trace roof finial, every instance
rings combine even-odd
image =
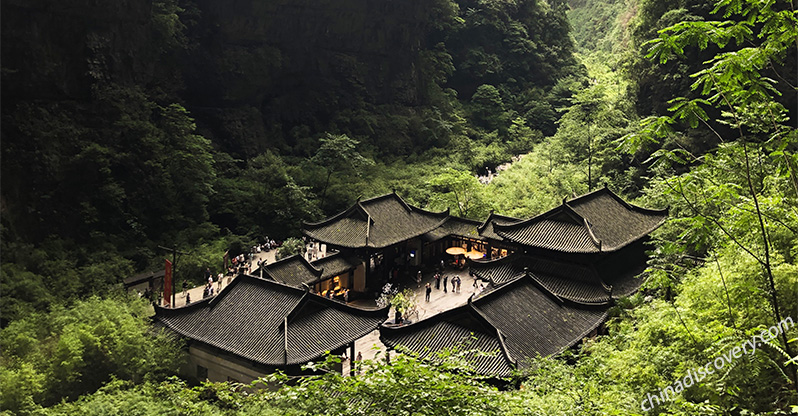
[[[608,189],[608,183],[605,181],[604,180],[603,187],[606,189]]]
[[[566,205],[567,197],[563,197],[562,201],[562,205]]]

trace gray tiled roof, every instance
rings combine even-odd
[[[471,362],[477,372],[503,377],[509,374],[513,366],[525,366],[528,358],[556,354],[578,342],[602,323],[606,316],[607,306],[585,306],[562,301],[541,287],[531,276],[522,275],[464,306],[455,309],[400,328],[379,327],[381,340],[389,347],[401,346],[413,352],[426,357],[437,351],[457,346],[463,339],[473,335],[477,338],[470,347],[485,352],[495,352],[499,346],[501,353],[484,357],[476,354]]]
[[[423,235],[426,241],[437,241],[448,236],[452,235],[479,239],[480,235],[478,229],[481,223],[477,221],[453,216],[450,216],[442,225]]]
[[[310,263],[314,267],[322,270],[321,279],[327,279],[336,276],[353,269],[359,266],[362,262],[361,260],[354,257],[344,255],[340,253],[336,253],[314,261]]]
[[[322,276],[323,270],[315,267],[311,264],[301,255],[294,255],[269,264],[263,267],[266,274],[273,279],[280,282],[297,287],[319,280]]]
[[[503,240],[503,237],[498,235],[494,230],[494,225],[509,225],[524,221],[520,219],[497,214],[491,213],[484,223],[480,226],[478,230],[481,236],[484,238],[496,240]]]
[[[494,229],[497,234],[512,242],[522,245],[570,253],[594,253],[615,251],[643,237],[661,225],[667,216],[667,210],[650,210],[630,205],[605,187],[564,203],[560,206],[530,219],[513,224],[505,225],[494,224]]]
[[[644,281],[646,265],[648,257],[646,250],[648,248],[645,244],[637,243],[636,245],[603,257],[596,265],[596,268],[600,274],[604,282],[612,287],[612,294],[614,298],[629,296],[639,289]]]
[[[345,256],[340,253],[336,253],[309,263],[303,256],[296,255],[285,258],[271,264],[263,266],[265,276],[274,280],[300,288],[303,284],[309,284],[336,276],[353,269],[363,262],[355,257]],[[260,269],[257,269],[251,274],[256,275],[260,275]]]
[[[304,224],[303,233],[309,237],[333,246],[348,248],[361,248],[365,247],[382,248],[422,235],[442,225],[449,218],[448,211],[440,213],[429,212],[406,204],[395,192],[363,201],[359,201],[347,210],[333,217],[321,222],[312,224]]]
[[[557,297],[577,303],[596,305],[609,303],[610,290],[593,267],[589,265],[529,255],[514,254],[500,259],[485,262],[479,261],[472,262],[470,270],[478,278],[491,282],[495,287],[522,276],[528,272],[535,281]],[[632,275],[627,278],[634,280]]]
[[[523,366],[525,357],[545,356],[556,354],[573,345],[602,323],[606,315],[606,307],[586,307],[560,302],[554,297],[540,289],[531,278],[523,276],[474,301],[474,306],[506,337],[505,342],[508,354]]]
[[[476,373],[495,375],[501,377],[509,376],[513,368],[513,361],[505,354],[499,334],[471,305],[467,304],[421,321],[415,324],[401,327],[380,327],[380,340],[390,348],[396,348],[400,346],[421,357],[435,359],[437,354],[446,349],[456,348],[462,351],[477,351],[463,356],[467,363]]]
[[[155,321],[184,337],[210,345],[240,357],[270,366],[280,366],[303,363],[323,356],[325,352],[340,348],[372,331],[387,318],[388,309],[366,310],[355,308],[308,293],[303,290],[276,282],[241,274],[215,297],[207,299],[177,309],[156,308]],[[283,322],[288,317],[288,349],[285,348],[286,333]]]

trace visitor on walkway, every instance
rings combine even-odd
[[[458,275],[456,278],[456,289],[457,293],[460,293],[461,289],[461,279]]]
[[[448,275],[444,275],[443,278],[443,289],[444,293],[447,293],[447,287]]]
[[[422,280],[422,274],[421,270],[419,270],[416,277],[417,287],[418,289],[420,286],[420,284]]]
[[[452,286],[452,292],[455,293],[456,284],[457,276],[456,276],[451,279]]]
[[[435,288],[436,290],[440,290],[440,281],[441,277],[440,273],[438,273],[436,272],[434,276],[435,282]]]
[[[432,289],[430,283],[426,283],[426,295],[425,299],[428,303],[430,301],[430,297]]]

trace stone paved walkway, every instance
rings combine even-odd
[[[411,317],[412,321],[422,320],[441,312],[449,310],[467,303],[469,297],[478,291],[473,285],[474,279],[468,275],[468,268],[462,271],[447,267],[443,273],[449,277],[447,292],[443,292],[443,286],[440,290],[435,289],[434,271],[427,271],[422,273],[422,282],[418,286],[414,280],[406,279],[399,282],[399,289],[412,288],[416,295],[418,317]],[[387,349],[379,339],[379,331],[375,330],[355,342],[356,354],[361,351],[363,359],[374,359],[379,353],[379,358],[384,358]],[[456,275],[461,277],[461,290],[458,294],[452,292],[451,279]],[[373,301],[359,301],[349,303],[361,307],[377,307]],[[428,281],[433,287],[429,303],[425,301],[425,285]],[[350,361],[346,360],[343,367],[344,374],[349,374]],[[389,313],[389,318],[393,319],[393,309]]]

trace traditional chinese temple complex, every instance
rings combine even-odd
[[[179,309],[158,309],[155,320],[190,340],[195,361],[205,363],[214,356],[220,367],[257,368],[256,374],[279,368],[296,370],[299,364],[322,357],[326,351],[353,350],[354,340],[379,327],[381,340],[386,346],[426,356],[447,348],[460,348],[488,353],[468,355],[476,372],[504,378],[514,369],[525,366],[529,358],[556,354],[598,331],[615,299],[633,294],[643,281],[638,277],[646,265],[645,242],[649,233],[664,223],[668,211],[646,209],[629,204],[606,187],[567,201],[543,214],[525,220],[493,214],[481,222],[411,206],[395,193],[357,202],[348,209],[331,218],[304,226],[305,236],[325,245],[335,254],[310,262],[301,256],[292,256],[253,272],[262,277],[240,276],[216,297]],[[451,263],[454,251],[471,260],[467,264],[473,276],[487,284],[487,289],[470,299],[467,304],[405,326],[385,325],[388,309],[369,310],[350,307],[340,300],[372,298],[385,282],[400,273],[406,276],[436,267],[442,260],[447,264],[461,266],[465,262]]]

